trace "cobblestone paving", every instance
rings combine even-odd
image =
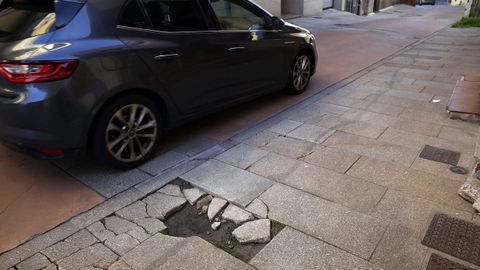
[[[339,86],[335,86],[224,143],[198,140],[191,141],[191,149],[207,150],[196,156],[189,150],[173,152],[140,169],[144,173],[153,173],[158,176],[142,182],[136,177],[133,182],[112,178],[111,185],[117,183],[126,191],[116,194],[105,193],[110,199],[95,208],[0,256],[0,269],[112,269],[191,269],[195,268],[230,269],[361,269],[424,269],[433,251],[420,243],[433,214],[440,212],[470,221],[479,222],[472,206],[457,195],[457,190],[466,178],[449,172],[448,165],[420,159],[418,155],[426,144],[461,152],[460,166],[473,167],[474,140],[478,125],[449,119],[445,107],[456,80],[465,72],[480,70],[480,29],[447,29],[397,54]],[[181,239],[160,233],[166,228],[162,221],[174,210],[188,202],[172,187],[157,191],[178,176],[187,181],[201,181],[201,188],[206,192],[254,209],[259,202],[265,203],[269,218],[287,225],[248,265],[196,237]],[[217,177],[230,175],[237,185],[245,178],[253,185],[238,191],[246,196],[231,197],[234,191],[224,188]],[[207,161],[216,170],[194,170]],[[203,179],[215,179],[211,183]]]

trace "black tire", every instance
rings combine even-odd
[[[120,169],[131,169],[137,167],[150,159],[154,154],[159,145],[163,123],[160,111],[157,105],[150,99],[144,96],[138,95],[126,95],[118,98],[108,103],[102,110],[95,123],[91,134],[90,143],[91,151],[95,158],[101,163]],[[132,152],[131,144],[133,144],[134,154],[127,155],[128,151]],[[119,157],[113,154],[121,151]],[[126,160],[128,155],[131,160]],[[132,111],[134,111],[132,119]]]
[[[307,88],[310,82],[311,77],[312,73],[312,65],[315,65],[311,55],[308,51],[301,51],[295,58],[290,69],[289,76],[287,83],[286,89],[285,89],[288,94],[294,95],[298,95],[304,93]],[[308,76],[303,76],[303,82],[300,87],[297,83],[296,78],[297,74],[296,72],[296,65],[303,59],[308,59]]]

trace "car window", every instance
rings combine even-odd
[[[11,3],[7,8],[0,12],[0,41],[6,42],[18,40],[40,35],[47,33],[55,29],[56,16],[55,11],[54,1],[45,1],[31,2],[23,1],[26,3]]]
[[[254,8],[250,5],[241,0],[209,0],[210,3],[218,19],[220,26],[223,30],[262,30],[270,28],[266,22],[264,14],[259,10]]]
[[[124,10],[120,23],[120,25],[125,26],[140,28],[148,28],[148,26],[145,18],[139,6],[137,1],[133,0],[128,3]]]
[[[157,30],[173,32],[178,31],[195,31],[208,30],[201,9],[196,0],[143,0],[146,10],[154,28]]]

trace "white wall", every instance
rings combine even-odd
[[[319,15],[322,13],[323,9],[323,0],[302,0],[304,1],[303,10],[304,14],[302,15],[309,16]],[[254,0],[255,2],[259,4],[273,14],[277,16],[280,16],[282,12],[282,0]],[[301,0],[293,0],[294,2],[299,1],[303,1]],[[289,5],[289,3],[285,4]]]
[[[253,0],[260,5],[271,13],[277,16],[280,16],[281,14],[281,0]]]
[[[319,15],[322,13],[323,9],[323,0],[304,0],[304,16],[310,16]]]

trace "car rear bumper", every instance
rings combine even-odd
[[[87,131],[85,131],[85,114],[81,113],[81,109],[78,102],[74,102],[74,98],[69,96],[68,91],[69,80],[35,84],[19,84],[15,85],[7,83],[0,78],[0,90],[7,90],[12,93],[16,93],[18,97],[12,98],[6,98],[0,94],[0,140],[8,142],[8,144],[27,149],[71,149],[82,148],[85,144]]]

